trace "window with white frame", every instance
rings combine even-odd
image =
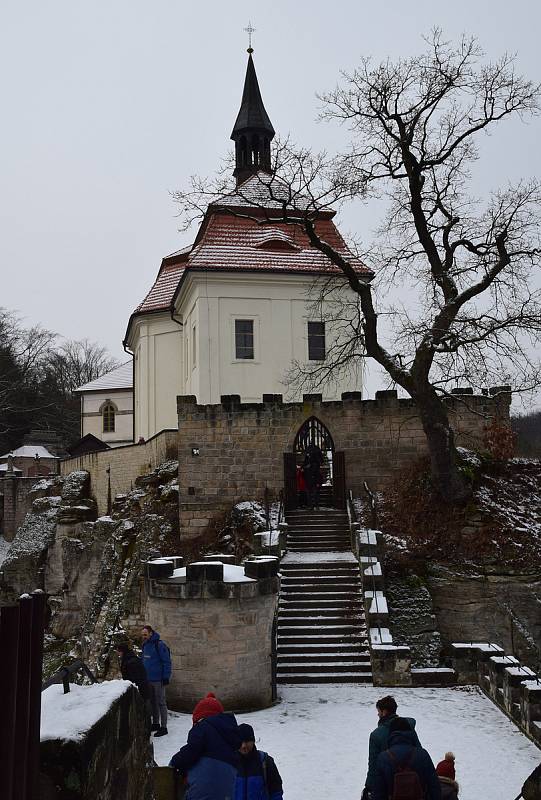
[[[254,343],[254,319],[235,319],[235,358],[241,360],[252,360],[255,358]]]
[[[308,359],[314,361],[324,361],[326,356],[325,329],[325,322],[321,321],[308,321]]]
[[[114,405],[108,400],[102,408],[102,429],[103,433],[110,433],[115,432],[115,417],[116,409]]]

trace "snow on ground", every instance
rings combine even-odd
[[[115,700],[124,694],[132,685],[129,681],[119,680],[112,680],[85,686],[70,683],[70,693],[63,694],[63,684],[55,684],[46,689],[41,696],[41,741],[56,739],[71,741],[80,740],[89,729],[98,722]]]
[[[258,747],[275,757],[284,782],[284,796],[293,800],[359,800],[366,772],[369,733],[376,725],[375,701],[387,692],[383,689],[369,686],[346,685],[279,686],[282,702],[269,709],[237,716],[237,721],[250,723],[255,729]],[[399,705],[399,713],[416,718],[419,737],[436,764],[449,749],[456,754],[457,779],[461,785],[460,800],[510,800],[518,795],[525,779],[541,761],[541,752],[479,690],[468,687],[464,689],[391,689]],[[154,741],[155,760],[165,766],[172,755],[184,744],[191,725],[191,715],[170,712],[169,735]]]
[[[0,566],[1,566],[7,555],[11,545],[11,542],[7,542],[1,535],[0,537]]]

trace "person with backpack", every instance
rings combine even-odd
[[[240,765],[240,756],[241,738],[234,714],[225,713],[222,705],[212,692],[196,704],[192,716],[193,726],[188,734],[187,742],[172,758],[169,764],[185,779],[187,786],[185,800],[233,800],[234,796],[237,770]]]
[[[159,634],[148,624],[143,627],[142,632],[143,643],[142,648],[142,658],[148,679],[152,719],[151,730],[156,737],[167,735],[168,731],[167,725],[168,713],[166,702],[166,692],[165,688],[169,683],[171,675],[171,660],[169,647],[161,640]]]
[[[234,800],[283,800],[283,788],[281,778],[273,758],[267,753],[256,748],[254,730],[250,725],[243,723],[238,728],[242,743],[240,749],[241,758],[236,780]]]
[[[389,729],[388,748],[379,754],[376,764],[374,787],[372,793],[373,800],[441,800],[442,796],[440,783],[430,756],[426,750],[420,746],[415,733],[406,719],[398,717],[391,722]]]
[[[363,800],[370,800],[375,780],[376,765],[379,754],[388,748],[389,730],[392,723],[397,717],[397,704],[393,696],[386,696],[376,701],[376,708],[379,720],[377,728],[371,732],[369,739],[368,773],[365,782],[365,787],[362,796]],[[405,718],[414,732],[416,721],[416,720],[410,717]],[[415,733],[414,733],[416,746],[420,746],[420,742]]]
[[[441,792],[442,800],[458,800],[459,785],[456,781],[455,766],[455,755],[451,752],[447,752],[443,760],[438,763],[436,770],[441,787]]]

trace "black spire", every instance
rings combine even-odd
[[[235,150],[236,164],[234,172],[238,185],[258,171],[271,172],[271,166],[270,143],[274,136],[275,132],[266,111],[262,100],[252,57],[252,47],[248,49],[249,56],[241,104],[239,112],[230,138],[235,142]]]

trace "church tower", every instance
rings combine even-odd
[[[230,138],[235,142],[235,167],[234,174],[238,186],[252,175],[260,171],[271,173],[271,154],[270,143],[274,137],[275,132],[262,100],[252,56],[253,50],[250,46],[247,51],[249,55],[243,92],[240,109]]]

